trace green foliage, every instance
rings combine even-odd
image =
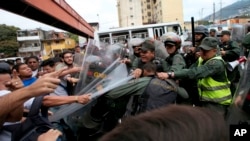
[[[66,33],[69,35],[69,39],[70,38],[74,40],[75,40],[76,43],[79,44],[79,40],[78,35],[71,33]]]
[[[16,34],[17,30],[20,30],[20,28],[12,26],[8,26],[4,24],[0,24],[0,53],[4,53],[6,57],[16,56],[16,52],[18,51],[18,45],[19,47],[17,40],[17,36]]]

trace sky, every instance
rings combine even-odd
[[[100,30],[104,30],[108,29],[112,27],[118,27],[118,16],[116,6],[116,0],[65,0],[74,10],[88,22],[99,22],[100,24]],[[210,14],[212,14],[213,10],[213,3],[215,3],[215,10],[218,11],[222,5],[222,7],[224,7],[229,5],[239,0],[183,0],[183,8],[184,20],[186,21],[190,21],[191,17],[194,17],[194,20],[198,20]],[[4,10],[0,9],[0,24],[12,25],[18,27],[22,29],[28,29],[41,28],[45,30],[50,30],[52,29],[61,31],[60,30],[60,29],[26,18],[9,12]]]

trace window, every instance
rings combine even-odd
[[[148,12],[147,15],[150,16],[151,16],[151,12]]]
[[[148,19],[148,23],[151,23],[152,22],[151,19]]]
[[[131,2],[132,2],[132,0],[128,0]]]
[[[151,8],[150,5],[147,5],[147,9],[150,9]]]
[[[147,0],[147,2],[150,2],[150,0]]]
[[[134,25],[134,23],[131,23],[131,25]]]
[[[130,18],[133,18],[133,15],[130,15]]]
[[[130,7],[130,10],[133,10],[133,7]]]

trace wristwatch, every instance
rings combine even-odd
[[[174,72],[169,72],[167,73],[169,78],[172,78],[172,73]]]

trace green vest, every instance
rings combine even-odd
[[[198,81],[198,88],[201,101],[212,102],[224,105],[228,105],[230,104],[232,100],[230,88],[230,82],[227,78],[227,81],[223,82],[219,82],[215,80],[212,77],[208,76],[210,77],[203,78]],[[207,63],[212,60],[214,59],[221,60],[224,62],[222,58],[219,56],[215,56],[217,57],[212,58],[205,63]],[[202,66],[201,65],[203,61],[200,57],[199,59],[198,66]],[[224,75],[227,77],[226,73],[226,69]]]

